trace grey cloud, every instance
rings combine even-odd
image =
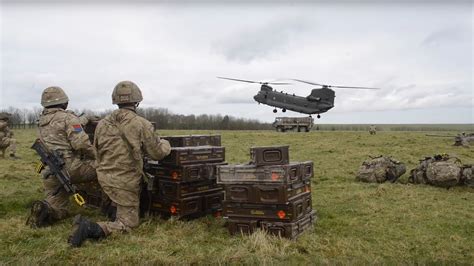
[[[468,42],[472,43],[472,27],[471,29],[461,26],[457,26],[459,27],[454,27],[446,28],[439,30],[433,32],[426,36],[422,42],[422,46],[439,46],[443,44],[450,43],[461,43]]]
[[[281,20],[274,20],[267,22],[267,24],[256,28],[246,29],[240,32],[233,32],[232,35],[223,40],[216,42],[214,46],[228,61],[235,61],[243,63],[249,63],[255,60],[263,59],[269,56],[281,53],[285,53],[292,39],[308,30],[309,26],[308,23],[301,19],[295,18],[288,18]]]

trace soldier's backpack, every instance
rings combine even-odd
[[[469,187],[474,187],[474,165],[464,165],[462,168],[461,181],[463,184]]]
[[[427,157],[420,161],[420,165],[416,168],[410,171],[409,182],[419,184],[430,184],[435,186],[444,187],[451,187],[459,184],[461,179],[462,167],[461,163],[459,159],[455,157],[450,157],[446,155],[436,155],[432,157]]]
[[[382,183],[386,181],[394,182],[401,176],[406,172],[406,168],[404,164],[400,162],[389,157],[383,156],[376,157],[372,157],[368,160],[364,161],[359,169],[356,179],[358,181],[376,183]]]

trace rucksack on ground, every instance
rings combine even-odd
[[[451,157],[446,154],[441,155],[436,155],[432,157],[427,157],[420,161],[420,164],[416,168],[411,170],[410,173],[409,182],[417,184],[429,184],[434,186],[443,187],[450,187],[455,186],[461,183],[462,171],[462,165],[460,160],[455,157]]]
[[[394,182],[401,176],[406,172],[406,168],[404,164],[396,160],[386,156],[376,156],[378,157],[373,157],[363,162],[360,168],[356,177],[357,181],[373,183],[382,183],[387,181]]]

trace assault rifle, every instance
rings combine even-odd
[[[37,138],[31,148],[36,151],[39,156],[41,157],[40,162],[36,168],[36,172],[39,173],[47,166],[48,166],[51,173],[53,175],[58,179],[68,194],[69,193],[73,194],[74,199],[79,206],[84,206],[85,202],[84,198],[78,193],[75,186],[71,183],[68,172],[64,168],[65,163],[62,157],[58,151],[52,150],[54,151],[49,150],[43,141]]]

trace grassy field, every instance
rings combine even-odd
[[[315,175],[312,181],[313,206],[318,212],[319,219],[313,228],[294,241],[267,236],[261,232],[250,236],[230,236],[225,228],[223,219],[207,217],[191,221],[164,220],[157,218],[144,219],[139,228],[128,234],[117,234],[98,242],[86,242],[82,248],[74,249],[69,247],[66,240],[71,228],[72,217],[52,227],[34,230],[24,225],[29,206],[33,200],[42,198],[41,178],[32,171],[37,158],[29,148],[35,136],[34,130],[16,130],[21,160],[0,159],[0,263],[30,264],[97,263],[211,264],[230,263],[253,264],[257,263],[276,264],[342,263],[347,264],[384,263],[392,264],[409,263],[423,263],[472,264],[474,260],[474,189],[461,187],[445,189],[421,185],[406,184],[407,173],[396,184],[368,184],[355,182],[354,177],[361,162],[370,155],[388,154],[407,164],[407,170],[413,169],[421,157],[441,153],[456,155],[465,163],[474,163],[474,148],[452,147],[452,139],[430,138],[419,132],[381,132],[374,136],[364,132],[336,132],[280,133],[269,131],[221,131],[228,163],[248,162],[249,146],[290,144],[290,158],[294,161],[311,160],[315,161]],[[74,208],[75,212],[88,215],[97,220],[104,219],[93,210]],[[160,131],[164,135],[177,134],[206,133],[210,131]]]

